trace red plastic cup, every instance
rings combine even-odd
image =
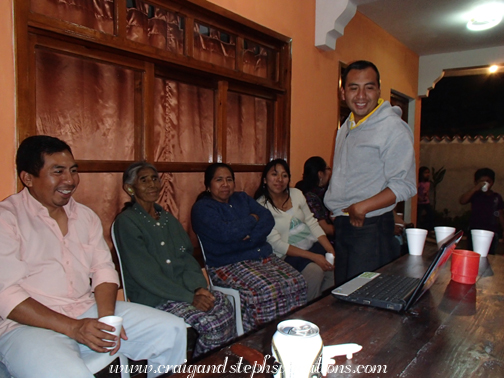
[[[464,284],[475,284],[477,278],[479,267],[480,258],[481,256],[477,253],[472,251],[464,250],[454,250],[452,254],[451,268],[452,278],[453,281]]]

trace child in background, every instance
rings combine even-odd
[[[324,159],[318,156],[313,156],[306,160],[303,171],[303,179],[296,183],[295,187],[303,192],[308,206],[321,227],[326,234],[332,244],[334,245],[334,226],[330,212],[326,207],[323,201],[325,193],[327,189],[328,183],[331,176],[331,168],[327,166],[327,164]]]
[[[417,227],[428,230],[428,231],[432,231],[434,227],[434,212],[431,206],[429,197],[430,189],[430,171],[428,167],[424,166],[419,168],[418,191],[417,190],[418,198],[418,218]]]
[[[460,204],[464,204],[471,203],[471,212],[469,224],[469,230],[476,229],[488,230],[494,232],[494,238],[489,250],[489,254],[495,254],[498,242],[499,224],[504,228],[504,203],[501,195],[492,191],[491,189],[495,181],[495,172],[488,168],[481,168],[476,171],[474,175],[474,187],[462,195],[459,200]],[[471,233],[469,232],[468,235],[469,249],[472,249],[472,242]]]

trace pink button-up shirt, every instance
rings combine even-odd
[[[27,188],[18,193],[9,197],[0,203],[0,336],[16,327],[19,323],[6,319],[10,312],[21,302],[30,297],[57,312],[75,318],[91,307],[95,302],[93,291],[95,287],[102,283],[107,282],[119,284],[118,276],[111,258],[110,252],[104,239],[101,223],[97,215],[87,207],[71,199],[64,207],[68,217],[68,233],[63,235],[56,221],[50,217],[48,211],[42,204],[32,197]]]

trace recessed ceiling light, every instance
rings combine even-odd
[[[502,20],[503,15],[504,11],[504,4],[500,3],[488,3],[473,10],[470,14],[470,19],[466,26],[469,30],[478,31],[489,29],[499,24]]]

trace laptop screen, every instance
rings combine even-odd
[[[408,310],[410,306],[418,300],[434,283],[438,275],[440,270],[449,258],[456,245],[461,239],[463,235],[463,231],[458,231],[448,240],[441,246],[432,262],[422,278],[420,283],[411,296],[404,310]]]

